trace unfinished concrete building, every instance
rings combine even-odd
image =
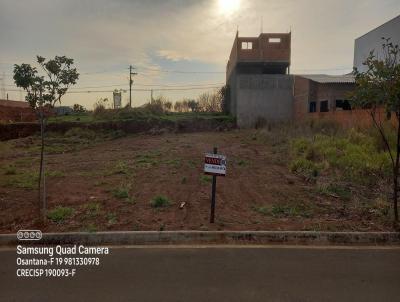
[[[255,125],[259,122],[274,122],[288,120],[292,118],[293,108],[293,79],[290,75],[291,33],[263,33],[256,37],[239,37],[237,32],[233,45],[227,66],[226,75],[226,79],[229,90],[229,102],[226,106],[226,110],[231,114],[237,118],[237,123],[239,127],[251,127]]]

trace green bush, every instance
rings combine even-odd
[[[140,120],[144,120],[155,117],[163,113],[158,111],[155,107],[148,104],[144,106],[136,108],[131,108],[127,107],[118,109],[109,109],[101,108],[93,111],[93,117],[98,120],[128,120],[133,119]]]
[[[300,138],[295,140],[292,142],[292,148],[297,155],[300,155],[305,153],[309,147],[310,143],[310,142],[308,139],[304,138]]]
[[[387,154],[379,149],[373,136],[351,129],[344,134],[335,136],[322,134],[318,134],[311,138],[298,138],[293,140],[291,145],[292,155],[292,160],[290,166],[291,171],[302,173],[311,176],[318,176],[321,171],[331,170],[346,177],[346,179],[359,182],[364,180],[371,181],[377,176],[386,177],[390,174],[391,170],[389,158]]]
[[[171,201],[166,197],[162,195],[160,195],[153,198],[150,203],[152,207],[156,208],[165,207],[169,206],[171,203]]]

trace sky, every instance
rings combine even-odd
[[[37,54],[50,59],[56,55],[65,55],[73,59],[80,75],[78,82],[62,100],[63,105],[82,104],[90,110],[98,99],[105,98],[112,99],[112,90],[122,89],[123,105],[129,100],[129,65],[133,65],[135,73],[132,96],[133,106],[139,106],[150,100],[150,89],[155,97],[162,95],[174,102],[186,97],[195,98],[204,91],[211,91],[225,84],[226,65],[237,29],[240,36],[258,36],[261,32],[292,32],[291,73],[304,74],[320,73],[333,74],[345,74],[352,70],[353,62],[354,40],[360,36],[400,14],[400,0],[196,0],[51,0],[0,0],[0,79],[0,98],[5,97],[4,93],[9,93],[9,99],[23,100],[24,94],[17,91],[12,79],[13,64],[28,63],[34,65]]]

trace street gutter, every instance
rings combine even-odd
[[[175,245],[202,244],[245,244],[262,245],[266,244],[315,245],[363,245],[374,246],[393,245],[400,246],[400,232],[325,232],[303,231],[117,231],[115,232],[96,232],[92,233],[86,232],[50,233],[44,233],[40,240],[18,240],[16,234],[0,234],[0,246],[15,246],[19,244],[51,245],[56,244],[113,245],[167,245],[171,244]]]

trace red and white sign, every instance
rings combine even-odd
[[[205,153],[205,158],[204,171],[206,174],[220,176],[225,176],[226,174],[226,156],[218,154],[207,153],[206,155]]]

